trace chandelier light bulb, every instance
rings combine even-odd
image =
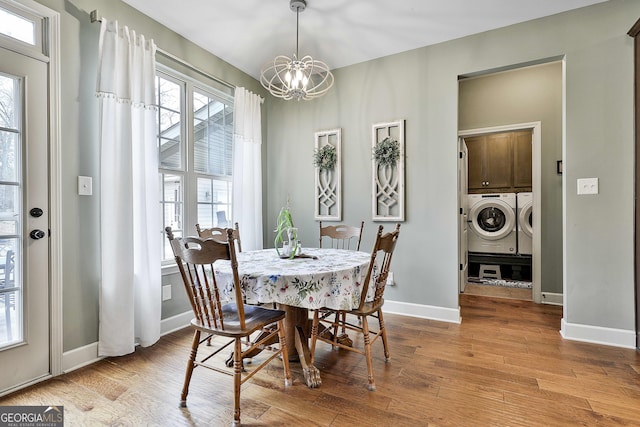
[[[334,78],[326,63],[316,60],[309,56],[298,59],[298,18],[296,24],[296,53],[292,58],[282,55],[276,56],[276,58],[263,66],[260,77],[260,82],[273,96],[287,100],[310,100],[324,95],[333,85]],[[306,0],[290,0],[290,9],[296,12],[297,16],[300,12],[305,10],[307,4]]]

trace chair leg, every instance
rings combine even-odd
[[[288,352],[286,338],[284,330],[285,327],[284,320],[280,320],[278,323],[278,333],[281,351],[281,355],[283,362],[284,367],[285,383],[285,387],[291,386],[292,384],[289,362]]]
[[[373,364],[371,347],[371,343],[369,335],[369,330],[367,316],[362,316],[362,326],[364,346],[366,360],[367,364],[368,376],[368,387],[369,391],[375,391],[376,387],[375,386],[373,370]]]
[[[195,330],[192,343],[192,346],[189,359],[186,370],[184,383],[181,395],[180,407],[186,407],[186,400],[191,379],[194,368],[194,362],[196,358],[199,344],[200,336],[201,332],[199,330]]]
[[[234,351],[234,417],[233,426],[240,426],[240,396],[241,386],[242,364],[242,345],[241,338],[235,338]]]
[[[380,308],[378,311],[379,328],[382,336],[383,346],[384,350],[385,362],[389,362],[390,360],[390,356],[387,338],[382,311]]]

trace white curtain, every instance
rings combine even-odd
[[[239,223],[243,250],[252,250],[263,249],[262,204],[262,192],[261,151],[262,147],[261,128],[261,97],[241,87],[236,87],[234,101],[233,167],[232,208],[234,221]]]
[[[97,89],[101,110],[100,126],[101,162],[100,178],[101,268],[99,333],[99,356],[117,356],[134,352],[136,343],[147,347],[156,342],[160,335],[161,299],[161,283],[160,246],[162,242],[159,199],[158,165],[155,132],[155,43],[117,23],[103,18],[99,44],[99,63]]]

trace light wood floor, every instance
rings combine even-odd
[[[317,390],[305,387],[299,364],[292,364],[293,387],[283,388],[281,363],[276,361],[244,385],[242,393],[242,419],[244,425],[264,426],[640,426],[640,353],[631,350],[563,340],[559,334],[562,307],[536,304],[519,300],[460,295],[463,321],[460,325],[388,314],[386,318],[391,346],[391,362],[384,364],[381,345],[374,350],[377,391],[369,392],[366,387],[366,365],[361,355],[333,350],[321,343],[317,352],[317,365],[321,371],[323,383]],[[139,350],[129,356],[110,358],[0,399],[0,405],[64,405],[66,426],[118,425],[123,426],[182,426],[229,425],[231,418],[232,395],[230,378],[212,372],[195,369],[187,408],[179,408],[178,402],[191,335],[188,329],[164,337],[153,347]]]
[[[522,288],[515,288],[500,286],[491,286],[472,283],[468,283],[465,287],[464,294],[469,295],[486,296],[500,298],[508,298],[528,301],[532,301],[532,289]]]

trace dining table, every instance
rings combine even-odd
[[[363,285],[369,266],[371,254],[366,252],[326,248],[304,248],[304,252],[293,257],[283,257],[274,248],[241,252],[237,254],[239,276],[246,304],[266,304],[273,303],[286,312],[285,323],[285,339],[290,360],[301,362],[307,386],[311,388],[319,387],[321,383],[320,373],[316,367],[311,364],[309,348],[310,326],[309,310],[324,308],[343,310],[351,310],[359,306]],[[218,260],[212,265],[220,293],[230,300],[234,298],[234,284],[232,271],[229,260]],[[370,289],[372,295],[367,295],[367,299],[373,299],[374,289]]]

